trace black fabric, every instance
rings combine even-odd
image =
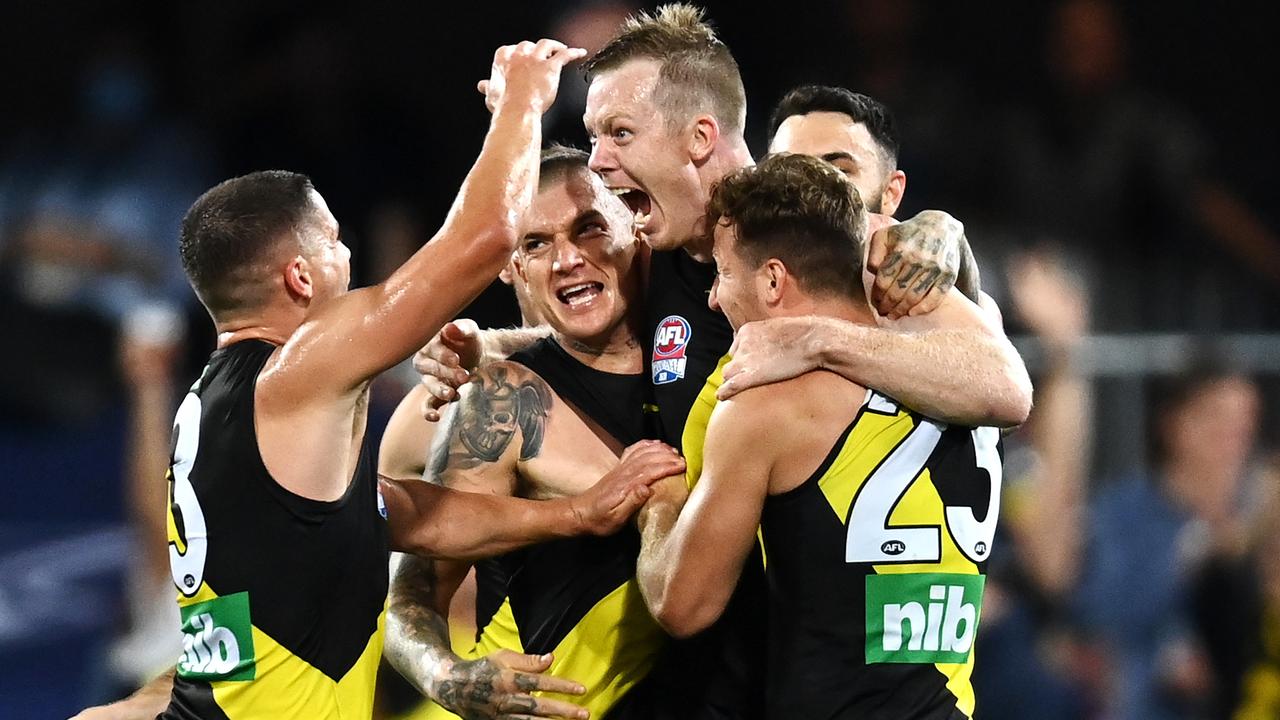
[[[629,375],[604,372],[585,365],[572,356],[552,337],[542,339],[529,348],[511,355],[510,360],[522,364],[543,378],[560,398],[570,403],[623,445],[629,445],[645,438],[642,410],[645,400],[645,387],[642,375]]]
[[[300,497],[281,487],[267,472],[259,453],[254,420],[254,391],[256,379],[275,346],[251,339],[214,352],[195,392],[201,400],[199,449],[189,476],[205,518],[208,539],[204,581],[219,597],[247,591],[252,624],[294,654],[336,681],[342,678],[361,656],[375,630],[387,595],[389,547],[386,523],[378,508],[376,472],[368,436],[364,440],[357,466],[345,496],[333,502],[322,502]],[[181,519],[180,508],[173,506],[175,519]]]
[[[711,627],[694,637],[673,642],[654,674],[656,701],[652,717],[667,720],[743,720],[763,717],[768,616],[762,558],[758,547],[754,547],[723,616]],[[715,278],[715,266],[697,262],[684,251],[652,252],[646,301],[648,325],[646,364],[650,404],[657,406],[656,423],[650,435],[680,449],[687,417],[704,385],[732,344],[733,331],[723,314],[708,307],[708,296]],[[677,317],[689,325],[680,356],[684,360],[683,375],[666,383],[658,376],[659,363],[673,354],[661,352]]]
[[[769,564],[766,570],[769,596],[768,719],[773,720],[809,719],[856,720],[967,720],[947,686],[947,678],[932,664],[866,664],[865,657],[866,576],[875,572],[871,564],[849,564],[845,558],[847,526],[834,514],[818,483],[839,455],[851,431],[866,411],[866,407],[845,430],[819,468],[801,486],[766,499],[760,523]],[[928,463],[937,485],[947,484],[945,472],[959,471],[963,474],[976,467],[968,427],[947,429]],[[968,445],[968,466],[958,460]]]
[[[652,436],[680,449],[685,422],[698,394],[732,344],[733,331],[724,315],[708,307],[709,293],[715,278],[715,265],[699,263],[682,250],[652,253],[646,307],[648,333],[646,357],[646,369],[649,376],[650,402],[657,407],[656,424]],[[654,377],[659,361],[663,360],[659,333],[664,331],[664,322],[674,322],[672,318],[681,318],[689,324],[689,333],[679,354],[684,361],[683,377],[666,382],[655,381]]]
[[[218,705],[213,697],[212,686],[207,683],[190,681],[184,678],[175,676],[172,696],[169,706],[158,716],[156,720],[229,720],[228,716]]]

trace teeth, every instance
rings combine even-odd
[[[620,197],[626,194],[632,190],[632,188],[610,188],[610,192]]]
[[[565,294],[576,292],[590,287],[590,283],[582,283],[582,284],[571,286],[560,291]]]
[[[651,213],[644,213],[638,209],[634,216],[634,221],[637,228],[642,230],[647,225],[651,218]]]

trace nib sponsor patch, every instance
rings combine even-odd
[[[183,638],[183,652],[177,665],[177,674],[182,677],[207,681],[246,681],[255,679],[256,669],[248,593],[242,592],[180,607]]]
[[[980,616],[985,577],[981,575],[938,573],[880,574],[866,576],[866,663],[965,663],[971,652]]]
[[[686,350],[691,337],[691,326],[683,316],[671,315],[661,321],[655,334],[652,359],[652,376],[653,384],[660,385],[674,382],[685,377],[687,363]]]

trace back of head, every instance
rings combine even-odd
[[[271,251],[282,242],[299,242],[297,230],[313,210],[313,186],[308,176],[285,171],[259,171],[224,181],[204,193],[188,210],[181,224],[180,253],[185,272],[197,295],[215,319],[256,309],[268,301],[271,286]]]
[[[738,252],[757,268],[770,258],[780,259],[806,292],[836,296],[863,302],[862,265],[866,228],[862,199],[840,172],[826,162],[809,156],[780,153],[769,156],[758,165],[733,172],[716,185],[709,203],[707,227],[713,228],[723,219],[733,224]]]
[[[769,126],[769,139],[770,145],[783,122],[789,117],[819,112],[830,112],[843,114],[865,127],[878,147],[887,171],[896,170],[899,145],[894,119],[890,110],[883,104],[869,96],[840,87],[815,85],[803,85],[790,90],[776,105],[770,117]]]
[[[675,3],[661,6],[652,14],[641,12],[627,19],[616,36],[587,62],[585,68],[588,79],[621,67],[632,60],[652,60],[660,63],[659,81],[654,92],[654,100],[662,112],[669,126],[680,127],[698,114],[706,113],[716,117],[722,133],[741,135],[745,126],[746,102],[745,93],[738,66],[728,48],[705,20],[703,9],[687,4]]]

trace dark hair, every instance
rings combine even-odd
[[[832,112],[845,114],[855,122],[864,125],[880,149],[888,170],[896,169],[899,146],[893,115],[885,105],[867,95],[856,93],[841,87],[814,85],[804,85],[792,89],[777,103],[771,114],[769,124],[769,142],[771,143],[782,123],[789,117],[817,112]]]
[[[589,153],[581,149],[574,147],[557,143],[553,143],[542,151],[540,156],[539,177],[539,189],[544,188],[548,182],[560,179],[571,172],[582,170],[589,170]]]
[[[852,298],[861,297],[863,292],[861,277],[865,222],[862,200],[854,188],[840,172],[824,161],[804,155],[778,153],[767,157],[758,165],[741,169],[725,177],[714,187],[708,206],[707,228],[711,231],[723,218],[734,226],[738,251],[757,268],[772,257],[781,260],[806,291],[829,293]]]
[[[742,133],[745,121],[746,99],[738,65],[729,50],[705,20],[703,9],[684,3],[662,5],[652,14],[641,12],[624,20],[618,34],[585,63],[585,72],[588,80],[604,72],[616,69],[633,59],[650,59],[660,62],[659,81],[654,91],[654,102],[661,108],[669,126],[678,126],[698,112],[711,112],[726,132]]]
[[[309,194],[314,188],[308,176],[286,171],[259,171],[224,181],[202,194],[185,214],[181,225],[179,245],[183,267],[195,292],[215,318],[222,313],[250,307],[263,300],[260,284],[254,281],[255,266],[272,245],[282,239],[295,236],[291,231],[303,224],[315,207]]]

